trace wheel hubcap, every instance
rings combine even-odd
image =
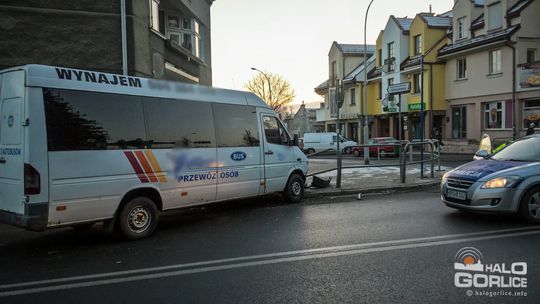
[[[301,186],[299,182],[294,182],[292,185],[292,194],[296,196],[299,196],[301,193]]]
[[[133,208],[129,214],[128,219],[128,225],[130,229],[134,232],[139,233],[144,232],[148,227],[151,221],[151,219],[148,210],[140,206]]]
[[[538,192],[532,195],[529,201],[529,211],[532,216],[536,218],[540,218],[540,193]]]

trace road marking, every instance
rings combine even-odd
[[[467,242],[487,240],[540,234],[540,225],[527,227],[458,234],[378,242],[310,249],[249,256],[198,262],[148,268],[91,275],[69,277],[4,285],[0,285],[0,297],[30,294],[53,291],[96,286],[170,277],[199,273],[257,266],[314,259],[364,254],[368,253],[436,246]],[[59,285],[45,286],[39,285],[65,283]],[[93,281],[75,282],[93,279]],[[126,277],[118,277],[118,276],[134,275]],[[22,287],[31,287],[25,289]]]

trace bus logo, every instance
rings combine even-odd
[[[12,115],[11,114],[8,118],[8,127],[11,127],[9,128],[13,127],[14,123],[14,116]]]
[[[231,157],[232,160],[237,161],[242,161],[246,159],[247,157],[246,153],[239,151],[232,153],[230,157]]]

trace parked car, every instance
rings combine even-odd
[[[398,147],[391,145],[387,146],[369,147],[370,156],[375,156],[379,155],[381,157],[394,156],[398,156]],[[384,144],[386,143],[391,144],[395,144],[400,142],[392,137],[379,137],[377,138],[373,138],[368,140],[368,144]],[[364,152],[364,147],[356,146],[357,147],[352,147],[352,151],[353,155],[358,157],[363,156]]]
[[[325,133],[305,133],[303,139],[303,143],[304,145],[303,150],[308,154],[310,154],[330,149],[336,151],[337,151],[337,144],[338,134],[334,132],[329,132]],[[340,148],[343,153],[351,153],[351,147],[358,145],[358,143],[339,135],[340,141]]]
[[[504,149],[492,156],[486,155],[484,159],[474,161],[463,165],[445,174],[442,179],[441,186],[441,199],[449,207],[487,213],[493,212],[518,214],[527,220],[536,223],[540,223],[540,170],[540,134],[525,137],[507,145]]]

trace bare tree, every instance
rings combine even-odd
[[[244,85],[246,89],[260,97],[264,101],[278,114],[283,114],[286,110],[286,106],[292,102],[295,95],[294,91],[289,82],[281,77],[280,75],[267,72],[259,72],[249,82]]]

